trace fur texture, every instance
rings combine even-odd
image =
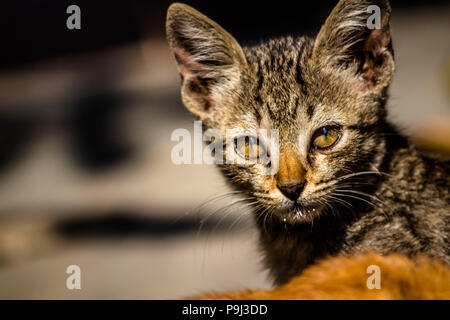
[[[384,257],[376,254],[365,254],[350,258],[341,256],[324,259],[317,264],[308,268],[299,276],[295,277],[288,283],[272,290],[248,290],[240,292],[233,292],[218,294],[212,294],[196,297],[192,299],[207,300],[217,299],[226,300],[261,300],[328,299],[359,299],[363,300],[370,299],[384,300],[391,299],[397,300],[414,299],[450,299],[450,269],[440,261],[431,259],[425,256],[418,257],[413,260],[397,255],[389,255]],[[367,280],[370,275],[366,273],[367,267],[371,265],[380,266],[380,289],[368,289]]]
[[[341,0],[331,13],[315,39],[303,37],[285,37],[268,41],[253,47],[241,47],[232,36],[208,18],[186,5],[174,4],[167,10],[167,37],[180,71],[182,99],[187,108],[203,121],[205,129],[215,128],[225,136],[227,129],[235,128],[279,130],[279,150],[271,150],[267,142],[265,146],[271,153],[279,155],[277,174],[267,174],[267,163],[251,163],[223,164],[220,168],[232,188],[240,192],[244,201],[252,204],[265,262],[276,284],[283,284],[319,259],[332,255],[353,255],[366,252],[376,252],[380,254],[398,253],[410,256],[425,254],[450,264],[449,228],[450,208],[450,163],[424,156],[386,120],[387,89],[394,71],[394,59],[389,22],[391,10],[388,1]],[[339,138],[330,148],[319,149],[313,145],[314,136],[329,127],[339,130]],[[381,8],[380,29],[368,29],[365,23],[370,15],[366,9],[374,3]],[[283,187],[295,185],[299,196],[293,200],[282,194]],[[238,152],[226,152],[225,158],[239,158]]]

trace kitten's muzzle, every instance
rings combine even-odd
[[[278,188],[284,196],[293,201],[296,201],[302,192],[305,186],[306,182],[304,181],[302,182],[293,184],[277,185]]]

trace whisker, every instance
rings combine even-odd
[[[257,203],[259,202],[255,201],[254,202],[246,203],[242,204],[239,208],[233,208],[236,210],[229,210],[233,207],[232,206],[228,207],[228,212],[221,217],[216,224],[212,232],[214,233],[217,229],[217,228],[222,222],[222,221],[232,213],[236,211],[241,210]]]
[[[336,189],[336,191],[341,192],[345,192],[357,194],[369,197],[381,203],[382,204],[384,204],[384,202],[380,200],[380,199],[375,196],[368,194],[364,192],[352,190],[344,189]]]
[[[232,207],[234,205],[243,202],[248,201],[253,199],[251,198],[247,198],[243,199],[239,199],[232,202],[223,207],[221,207],[208,214],[208,215],[200,220],[199,228],[197,232],[197,237],[200,234],[204,224],[207,220],[218,213],[228,209]]]
[[[340,181],[354,177],[363,175],[367,175],[372,174],[381,175],[382,173],[378,171],[361,171],[363,172],[358,172],[342,176],[338,177],[336,180],[336,181]]]
[[[199,211],[208,204],[212,203],[210,202],[221,200],[227,197],[232,196],[237,194],[241,194],[243,192],[237,191],[229,191],[231,192],[226,192],[215,195],[208,199],[204,201],[204,202],[197,206],[192,209],[191,209],[184,213],[185,216],[197,211]]]
[[[360,197],[355,196],[346,194],[339,193],[335,192],[334,194],[340,196],[352,198],[362,201],[376,208],[381,209],[379,206],[367,200]]]
[[[350,209],[354,208],[353,207],[352,204],[344,200],[337,197],[334,197],[333,194],[328,196],[331,200],[332,200],[336,201]]]
[[[219,208],[206,216],[202,219],[201,219],[198,231],[197,232],[197,239],[200,236],[204,223],[213,216],[220,212],[227,210],[227,213],[223,216],[221,218],[218,222],[213,230],[213,232],[216,230],[219,223],[233,212],[234,211],[230,210],[234,205],[245,202],[253,199],[251,198],[245,198],[243,199],[239,199],[223,207]],[[209,237],[209,235],[212,233],[211,232],[207,233],[206,238],[204,242],[203,254],[202,265],[202,272],[204,272],[204,268],[207,248]]]

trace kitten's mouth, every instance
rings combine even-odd
[[[289,207],[282,211],[280,216],[283,222],[305,222],[312,221],[316,217],[317,217],[322,210],[323,205],[319,204],[312,204],[308,205],[302,204],[296,201],[289,206]]]
[[[306,211],[307,212],[305,208],[301,207],[297,202],[294,202],[292,206],[292,209],[295,214],[300,217],[303,217],[303,212],[304,210],[306,215]],[[315,210],[314,207],[312,210],[316,211]]]

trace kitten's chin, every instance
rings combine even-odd
[[[294,203],[289,206],[285,208],[278,211],[276,215],[282,222],[287,223],[295,224],[296,223],[307,223],[311,222],[318,217],[324,208],[324,204],[308,205],[302,205]]]

